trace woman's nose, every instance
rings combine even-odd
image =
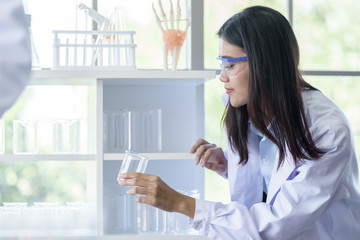
[[[221,71],[220,75],[219,76],[219,80],[222,82],[228,82],[229,80],[228,76],[226,76],[228,75],[223,72],[225,71]]]

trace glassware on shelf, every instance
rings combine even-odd
[[[41,68],[39,57],[36,48],[33,35],[32,33],[31,20],[32,18],[30,14],[26,14],[28,26],[30,38],[32,50],[32,69],[41,69]]]
[[[7,208],[11,208],[22,209],[27,207],[27,202],[3,202],[4,207]]]
[[[161,152],[162,148],[162,127],[161,129],[162,123],[162,110],[160,109],[153,109],[146,112],[146,123],[145,130],[146,128],[145,136],[147,140],[146,141],[146,145],[144,149],[145,151],[154,152]]]
[[[103,152],[107,153],[110,152],[110,133],[111,135],[110,128],[110,118],[112,113],[109,111],[104,111],[103,114]]]
[[[189,218],[186,216],[182,214],[174,212],[168,214],[172,215],[170,217],[170,228],[172,233],[177,234],[194,235],[199,234],[197,230],[192,229],[189,224]],[[187,191],[177,190],[179,192],[185,195],[195,198],[200,198],[200,193],[196,190]]]
[[[61,120],[59,119],[53,121],[53,135],[54,153],[62,154],[62,153],[66,154],[77,153],[79,152],[79,136],[80,124],[80,120],[76,119],[65,120],[65,119]]]
[[[122,152],[129,149],[129,141],[130,137],[129,126],[129,117],[130,111],[125,109],[117,111],[105,111],[103,114],[103,142],[104,152]]]
[[[5,120],[1,119],[0,120],[0,154],[4,154],[5,152]]]
[[[3,228],[4,230],[7,226],[7,224],[8,220],[7,217],[5,213],[5,207],[0,206],[0,224],[1,228],[0,229]],[[1,239],[2,235],[0,232],[0,237]]]
[[[162,143],[161,124],[162,126],[161,117],[162,112],[161,109],[139,110],[135,109],[130,111],[130,134],[131,138],[129,144],[129,149],[134,151],[143,152],[160,152]]]
[[[116,111],[105,111],[103,115],[104,147],[104,152],[122,152],[126,150],[129,150],[137,152],[160,152],[162,148],[162,109],[123,109]]]
[[[67,220],[70,229],[73,229],[73,233],[74,235],[89,234],[93,234],[93,229],[95,229],[96,221],[95,211],[96,211],[94,206],[93,205],[86,202],[67,202],[66,204],[67,216]]]
[[[59,207],[57,202],[34,202],[32,207],[31,205],[31,207],[27,209],[28,213],[26,217],[29,219],[34,219],[34,223],[33,223],[27,227],[31,228],[36,229],[45,233],[47,233],[50,231],[55,231],[55,229],[62,228],[60,227],[64,224],[60,222],[64,220],[64,215],[60,214],[62,208]]]
[[[37,125],[37,121],[35,120],[13,120],[13,150],[14,154],[37,154],[38,152],[38,146]]]
[[[0,207],[0,238],[6,236],[7,232],[11,236],[18,236],[22,237],[26,235],[39,237],[60,236],[65,236],[69,235],[74,236],[92,235],[96,234],[96,209],[94,205],[82,202],[67,202],[65,206],[60,206],[55,202],[35,202],[29,208],[27,202],[4,202],[4,207]]]
[[[138,205],[135,200],[135,196],[131,195],[129,195],[124,191],[122,191],[119,195],[115,197],[115,202],[114,200],[115,206],[115,215],[116,213],[115,222],[116,222],[115,226],[115,230],[123,234],[124,233],[132,234],[137,233],[137,205]]]
[[[34,207],[43,208],[48,208],[57,207],[58,205],[58,203],[56,202],[34,202],[33,205]]]
[[[129,145],[129,139],[131,138],[129,130],[129,117],[130,111],[126,109],[122,110],[116,111],[112,113],[111,124],[111,129],[112,129],[110,134],[112,151],[117,152],[122,152],[128,149]]]
[[[111,233],[115,231],[117,225],[117,221],[118,217],[116,213],[117,212],[117,208],[118,206],[115,201],[117,197],[113,195],[119,187],[116,185],[111,187],[109,191],[104,190],[103,203],[103,215],[104,225],[103,223],[104,228],[104,232]]]
[[[164,211],[146,204],[140,204],[139,202],[138,207],[139,211],[138,212],[138,225],[137,223],[138,228],[137,232],[141,234],[165,234],[170,232],[170,218],[170,214]]]
[[[27,207],[27,202],[3,202],[3,206],[4,206],[1,211],[2,212],[0,216],[1,217],[0,221],[4,224],[0,225],[0,230],[8,230],[12,231],[16,230],[18,232],[23,230],[24,218],[24,214],[25,210]],[[0,231],[0,239],[1,237],[2,231]]]

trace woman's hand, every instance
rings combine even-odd
[[[140,173],[122,173],[120,175],[121,181],[118,183],[123,186],[136,186],[133,188],[129,189],[127,193],[131,195],[138,194],[144,195],[136,198],[136,201],[140,203],[144,203],[158,208],[170,212],[178,212],[186,215],[189,217],[193,218],[195,213],[195,199],[179,193],[174,190],[167,185],[161,178],[155,175],[144,174]]]
[[[222,175],[227,171],[227,161],[224,155],[224,153],[222,149],[218,147],[214,144],[212,144],[201,138],[200,138],[191,149],[189,153],[196,153],[195,160],[195,164],[197,165],[201,162],[200,166],[205,167],[209,169],[214,171],[219,174]]]

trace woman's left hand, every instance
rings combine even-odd
[[[137,194],[144,195],[136,198],[136,201],[140,203],[144,203],[158,208],[170,212],[177,212],[182,213],[192,218],[194,217],[195,209],[195,199],[179,193],[174,190],[167,185],[159,176],[139,173],[124,173],[120,174],[121,181],[119,183],[120,185],[125,186],[136,186],[128,190],[128,194],[132,195]]]

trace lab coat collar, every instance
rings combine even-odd
[[[249,119],[249,128],[253,133],[262,138],[264,137],[264,134],[262,133],[252,124],[251,119]],[[273,119],[267,127],[267,130],[271,132],[272,133],[273,133],[272,129],[272,125]]]

